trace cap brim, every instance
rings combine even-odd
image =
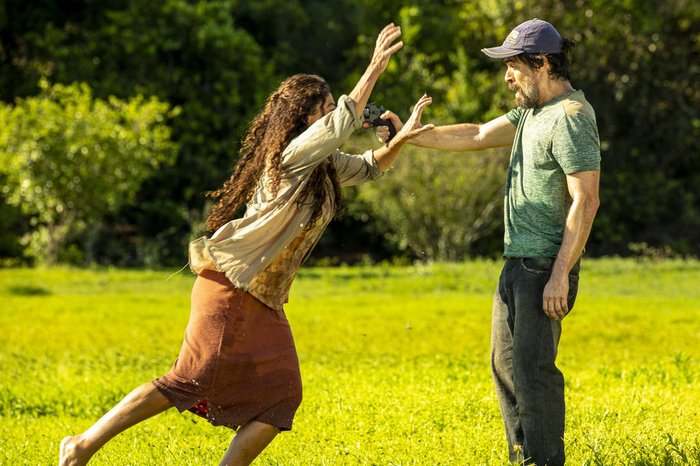
[[[516,50],[508,48],[502,46],[482,49],[481,50],[483,53],[492,58],[506,58],[514,56],[522,53],[522,50]]]

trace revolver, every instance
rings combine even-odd
[[[369,123],[370,127],[383,126],[387,126],[389,130],[389,136],[386,142],[388,143],[396,134],[396,129],[390,120],[381,119],[379,116],[385,112],[384,106],[379,106],[373,102],[369,102],[365,108],[362,115],[363,123]]]

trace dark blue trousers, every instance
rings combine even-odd
[[[540,466],[559,466],[565,463],[564,441],[565,409],[563,376],[555,363],[561,331],[561,321],[550,320],[544,313],[542,294],[551,274],[554,258],[508,258],[505,262],[494,298],[492,317],[491,346],[491,366],[498,399],[505,426],[511,462],[523,461]],[[573,307],[578,289],[578,274],[580,265],[578,262],[569,275],[569,290],[568,299],[569,311]]]

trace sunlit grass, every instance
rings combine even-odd
[[[260,458],[259,465],[434,465],[507,465],[505,441],[488,367],[488,342],[491,300],[501,263],[480,261],[466,264],[436,264],[411,267],[305,268],[294,286],[287,310],[297,342],[304,382],[304,399],[291,432],[280,435]],[[187,320],[192,276],[184,273],[165,281],[171,271],[22,269],[0,272],[0,465],[55,464],[59,439],[87,427],[131,389],[168,371],[178,351]],[[559,361],[567,380],[567,451],[570,464],[601,465],[637,465],[700,464],[700,303],[700,261],[637,262],[629,260],[586,260],[583,266],[578,303],[565,321]],[[116,438],[90,463],[97,465],[217,464],[233,434],[226,428],[215,428],[187,414],[171,411],[145,422]]]

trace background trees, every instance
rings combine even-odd
[[[61,248],[71,237],[84,234],[83,248],[80,252],[86,260],[91,261],[100,224],[105,214],[116,212],[123,205],[133,201],[136,190],[156,169],[174,160],[175,146],[169,141],[170,129],[166,124],[168,105],[152,97],[148,100],[138,96],[126,102],[112,97],[105,101],[93,98],[87,84],[65,86],[58,84],[51,87],[43,80],[41,95],[17,100],[14,106],[0,106],[0,156],[8,203],[19,208],[30,220],[31,230],[22,240],[29,254],[39,262],[52,264],[57,262]]]
[[[683,254],[700,254],[699,152],[700,120],[700,6],[688,0],[670,0],[659,5],[639,0],[577,0],[570,2],[547,0],[534,4],[513,0],[371,1],[185,1],[47,0],[40,3],[6,0],[0,3],[0,99],[12,106],[16,98],[39,94],[38,81],[43,78],[52,83],[86,82],[97,99],[152,96],[182,110],[179,117],[167,121],[177,150],[175,162],[149,174],[132,200],[96,221],[94,261],[118,264],[184,264],[186,241],[200,232],[207,205],[202,193],[222,183],[236,159],[239,137],[265,97],[285,75],[308,71],[326,76],[336,95],[348,91],[366,64],[377,30],[390,20],[402,24],[405,47],[379,82],[373,99],[405,116],[419,94],[427,90],[435,99],[424,119],[440,124],[490,119],[508,110],[513,100],[502,81],[503,65],[482,55],[478,49],[500,43],[514,25],[533,17],[545,18],[578,43],[573,59],[573,85],[583,90],[596,109],[603,148],[602,204],[588,248],[590,254],[628,254],[641,243]],[[379,259],[402,255],[449,259],[499,254],[502,230],[500,198],[505,154],[449,154],[415,148],[378,184],[348,191],[348,206],[344,220],[334,223],[319,246],[317,255],[342,256],[345,261],[364,256]],[[36,230],[29,217],[7,202],[14,192],[6,179],[0,179],[0,256],[20,258],[27,253],[16,237]],[[352,148],[375,144],[370,135],[360,134],[351,141]],[[65,248],[88,243],[87,230],[66,243]]]

